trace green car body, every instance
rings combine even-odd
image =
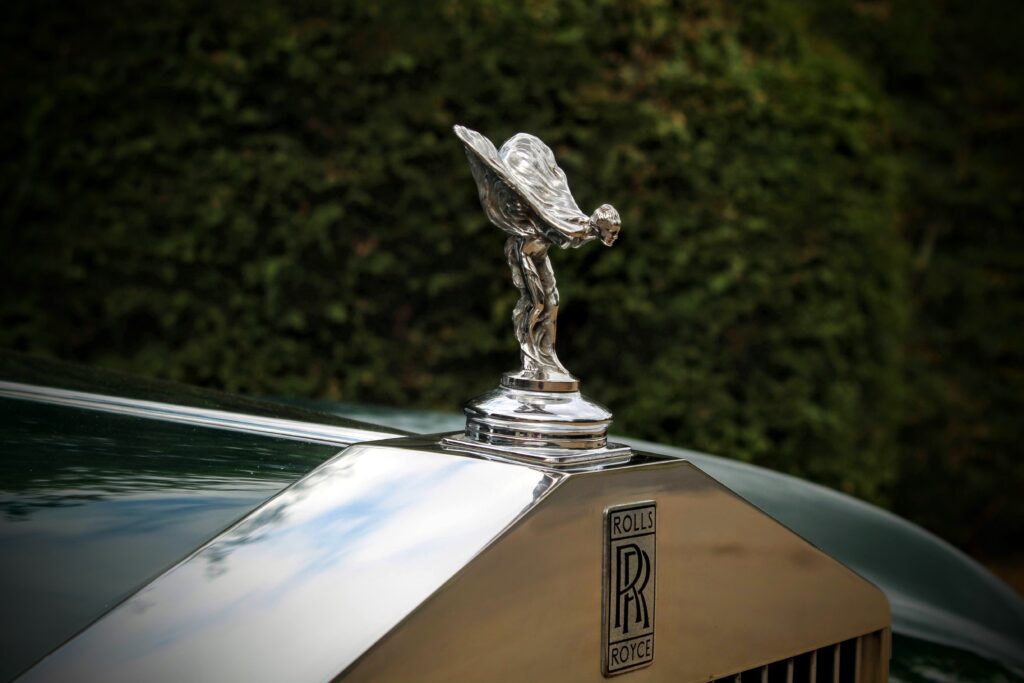
[[[364,433],[364,437],[456,431],[462,427],[458,416],[306,401],[258,402],[9,356],[0,363],[0,600],[0,680],[12,680],[223,531],[340,451],[339,443],[321,437],[198,423],[82,405],[76,395],[108,396],[179,405],[325,425]],[[892,606],[893,640],[890,681],[1024,681],[1024,601],[970,558],[914,525],[870,505],[808,482],[723,458],[642,442],[631,442],[645,451],[687,460],[883,590]],[[26,387],[50,387],[66,391],[42,400]]]

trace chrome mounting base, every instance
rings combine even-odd
[[[607,443],[607,431],[613,416],[606,408],[586,398],[578,391],[535,391],[501,386],[471,401],[464,409],[467,417],[465,434],[444,438],[442,442],[445,446],[555,467],[565,467],[627,461],[632,456],[629,446]]]

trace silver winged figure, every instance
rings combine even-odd
[[[557,165],[551,149],[537,137],[523,133],[516,134],[497,149],[490,140],[476,131],[456,125],[453,130],[464,144],[482,205],[489,220],[509,235],[505,248],[513,282],[522,294],[513,312],[516,336],[521,349],[522,370],[505,376],[503,383],[524,388],[556,388],[576,390],[577,381],[560,362],[555,351],[556,327],[559,299],[555,276],[548,255],[549,247],[576,248],[596,238],[609,247],[616,241],[620,228],[620,215],[610,204],[604,204],[589,217],[581,211],[572,196],[564,173]]]

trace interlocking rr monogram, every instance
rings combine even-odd
[[[629,633],[631,608],[633,613],[632,621],[636,624],[642,624],[642,628],[649,628],[650,624],[648,605],[643,592],[650,580],[651,564],[649,555],[633,542],[629,544],[617,546],[616,551],[617,576],[618,580],[615,611],[615,628],[622,628],[623,633]]]
[[[611,507],[605,510],[604,593],[602,645],[603,643],[603,673],[607,676],[623,673],[648,665],[653,661],[654,650],[656,568],[656,504],[652,500]]]

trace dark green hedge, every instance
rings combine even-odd
[[[871,71],[872,80],[880,84],[890,113],[892,149],[900,164],[901,203],[897,226],[913,253],[907,278],[911,294],[906,367],[907,391],[900,434],[901,475],[892,500],[897,509],[963,545],[993,553],[1020,553],[1024,529],[1024,338],[1024,42],[1024,3],[995,0],[905,0],[875,4],[871,11],[852,11],[850,2],[822,0],[816,25]]]
[[[921,267],[921,237],[949,202],[1005,227],[1019,224],[1020,189],[993,209],[991,194],[1011,184],[992,166],[986,185],[957,200],[948,190],[959,178],[930,155],[930,101],[893,91],[882,36],[866,44],[861,33],[886,22],[889,3],[842,3],[818,16],[796,1],[498,2],[381,3],[178,2],[39,4],[5,8],[3,55],[3,204],[4,299],[0,308],[0,345],[233,390],[453,409],[517,363],[509,316],[516,296],[502,257],[503,234],[485,222],[452,123],[465,123],[498,141],[520,129],[551,143],[585,211],[610,200],[623,214],[623,234],[613,250],[594,246],[553,255],[562,284],[560,355],[590,393],[615,409],[619,431],[748,460],[799,474],[881,503],[909,501],[907,511],[963,543],[972,537],[929,514],[941,502],[920,497],[904,474],[957,455],[928,422],[979,417],[945,396],[961,367],[992,383],[973,398],[1011,412],[1020,405],[1020,356],[1009,365],[1017,384],[1002,388],[982,348],[950,367],[946,333],[1016,349],[1003,326],[989,339],[990,309],[961,301],[974,320],[941,320],[942,298],[954,291],[1005,299],[1021,281],[1019,269],[992,283],[937,235],[927,248],[953,280]],[[1003,416],[988,437],[1016,480],[1019,428]],[[1000,251],[994,226],[984,249],[1010,266],[1021,250]],[[1021,529],[1024,513],[1012,500],[1003,528]],[[942,151],[956,149],[958,132],[946,130]],[[990,481],[985,491],[1008,502],[1010,495]],[[967,432],[957,432],[974,449],[983,443]]]

